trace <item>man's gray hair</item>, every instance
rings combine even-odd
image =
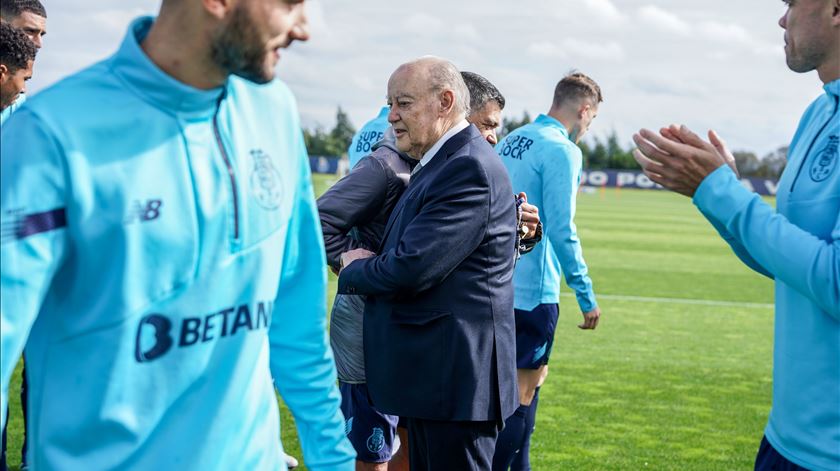
[[[469,91],[470,97],[470,107],[472,112],[480,110],[489,102],[494,101],[498,104],[500,110],[503,110],[505,106],[505,98],[495,86],[488,80],[482,76],[472,72],[462,71],[461,74]]]
[[[470,93],[463,79],[459,70],[450,62],[446,60],[430,56],[419,59],[422,61],[429,61],[430,63],[428,70],[430,80],[433,90],[440,91],[448,89],[453,91],[454,97],[453,111],[457,113],[462,113],[465,117],[469,115],[470,111]]]

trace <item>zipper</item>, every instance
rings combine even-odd
[[[218,102],[216,112],[213,119],[213,127],[215,139],[222,156],[224,162],[229,176],[232,192],[234,216],[234,240],[238,242],[239,236],[239,219],[238,190],[236,182],[234,170],[222,140],[218,124],[218,116],[221,105],[221,102],[224,98],[225,94],[223,93]]]
[[[833,113],[816,134],[814,138],[809,145],[806,152],[803,156],[803,158],[790,189],[790,193],[792,194],[795,186],[812,150],[814,145],[818,141],[820,136],[826,128],[833,120],[834,117],[837,116],[840,111],[840,96],[835,101],[835,109]]]

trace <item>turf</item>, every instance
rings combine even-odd
[[[579,195],[576,223],[604,318],[595,332],[576,329],[580,315],[573,297],[565,290],[560,300],[561,312],[548,380],[542,389],[536,431],[532,441],[531,459],[534,470],[717,470],[750,469],[770,407],[772,335],[773,330],[772,283],[743,266],[686,198],[665,192],[606,189]],[[11,469],[18,469],[21,428],[18,397],[13,392],[9,439]],[[292,418],[281,402],[284,446],[291,455],[302,457]],[[314,181],[317,195],[335,181],[332,177],[316,175]],[[330,303],[335,289],[335,277],[330,274]],[[20,377],[17,373],[10,391],[17,391]]]

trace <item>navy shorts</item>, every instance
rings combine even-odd
[[[380,463],[389,461],[392,456],[396,428],[399,418],[398,416],[383,414],[374,409],[366,384],[354,384],[339,382],[341,397],[341,410],[345,418],[345,433],[356,451],[358,460],[370,463]]]
[[[558,304],[541,304],[530,311],[515,309],[516,346],[517,368],[522,369],[537,369],[548,363],[554,340],[554,336],[559,316]]]
[[[808,471],[807,469],[793,463],[780,454],[769,442],[765,435],[762,439],[756,458],[754,469],[756,471]]]

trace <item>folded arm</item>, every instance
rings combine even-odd
[[[317,205],[322,229],[328,264],[335,269],[339,268],[341,254],[351,249],[360,248],[376,249],[376,247],[366,247],[351,236],[351,231],[354,227],[366,224],[375,218],[381,210],[386,198],[388,187],[387,172],[379,161],[369,156],[360,160],[353,170],[324,193],[317,201]]]
[[[438,284],[478,247],[486,233],[489,214],[490,190],[488,177],[477,159],[473,157],[459,157],[445,165],[427,191],[419,213],[408,223],[397,246],[375,257],[355,261],[343,269],[339,278],[339,294],[407,294],[420,292]],[[391,217],[401,217],[397,213]]]

